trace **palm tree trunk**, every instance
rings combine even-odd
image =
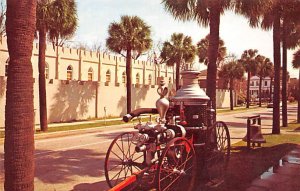
[[[40,123],[41,131],[45,131],[44,132],[48,130],[47,119],[47,110],[46,93],[46,89],[45,70],[45,61],[46,41],[46,30],[45,25],[43,28],[42,26],[39,32],[39,55],[38,59],[39,79],[39,93],[40,113]]]
[[[210,9],[210,24],[209,22],[210,30],[209,41],[208,54],[209,64],[208,62],[207,77],[207,84],[211,84],[207,87],[207,95],[210,97],[213,109],[216,109],[216,88],[217,67],[216,63],[218,54],[219,42],[219,35],[220,15],[220,2],[218,1],[211,1],[212,5]]]
[[[131,59],[132,61],[131,52],[131,48],[128,48],[126,54],[126,82],[127,98],[127,113],[130,113],[131,111],[131,87],[132,85],[131,72],[132,74],[131,69]]]
[[[176,65],[176,90],[179,90],[180,86],[179,88],[180,84],[180,66],[181,60],[177,62]]]
[[[298,85],[298,104],[297,119],[297,123],[300,123],[300,68],[299,70]]]
[[[262,77],[260,77],[259,84],[259,107],[261,107],[262,106],[261,102],[262,94]]]
[[[280,51],[280,19],[279,10],[277,10],[273,11],[277,14],[275,14],[273,29],[273,42],[274,70],[274,87],[273,106],[273,119],[272,134],[280,134],[280,67],[281,65],[280,60],[281,62],[280,56],[281,58]]]
[[[34,133],[33,129],[34,125],[33,82],[33,71],[31,61],[32,52],[35,28],[36,8],[36,0],[25,0],[23,1],[7,1],[6,24],[7,42],[10,60],[8,68],[7,89],[6,96],[5,119],[4,165],[5,175],[4,189],[7,191],[34,191]]]
[[[233,79],[230,79],[230,109],[233,110]]]
[[[247,80],[247,94],[246,98],[247,100],[246,104],[246,108],[249,108],[250,104],[250,81],[251,75],[250,71],[248,71]]]
[[[273,89],[272,85],[273,87],[273,77],[271,77],[270,80],[270,93],[269,98],[270,100],[268,101],[272,102],[273,100],[272,99]]]
[[[56,50],[55,48],[56,52],[55,65],[55,79],[59,79],[59,72],[58,69],[59,71],[58,66],[59,62],[58,64],[59,60],[58,47],[58,45],[57,47],[58,42],[56,42]]]
[[[287,46],[286,41],[287,35],[287,31],[285,19],[284,18],[283,24],[282,49],[282,55],[283,53],[282,61],[283,65],[282,66],[282,125],[283,127],[287,127],[288,126],[287,121],[288,123],[287,108]]]

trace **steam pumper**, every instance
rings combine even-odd
[[[134,126],[135,131],[122,133],[113,140],[108,150],[105,161],[105,174],[108,185],[114,190],[144,190],[154,188],[159,191],[168,190],[183,190],[180,186],[185,185],[184,189],[191,190],[193,189],[196,178],[201,179],[206,184],[217,186],[223,183],[230,152],[230,138],[228,129],[225,123],[219,121],[215,122],[215,111],[209,107],[209,98],[198,84],[199,71],[185,71],[181,73],[183,84],[173,97],[167,97],[168,93],[168,89],[162,80],[157,91],[160,97],[156,102],[156,108],[140,108],[131,112],[123,117],[123,122],[128,122],[135,117],[146,114],[159,114],[155,122],[151,120],[144,124],[140,122]]]

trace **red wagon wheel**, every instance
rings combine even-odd
[[[196,173],[196,156],[195,151],[193,147],[187,139],[183,138],[175,138],[168,143],[165,148],[159,160],[156,178],[157,178],[157,191],[165,191],[169,190],[171,191],[180,190],[184,190],[189,191],[193,189]]]
[[[230,155],[230,137],[229,130],[227,126],[224,122],[220,121],[216,121],[213,125],[211,129],[210,134],[208,137],[207,156],[205,162],[205,166],[206,164],[208,178],[209,180],[208,184],[211,186],[215,187],[223,183],[224,181]]]
[[[109,186],[113,187],[130,176],[134,173],[140,171],[142,167],[144,159],[144,153],[137,153],[135,150],[135,146],[133,139],[136,133],[132,132],[127,132],[119,135],[113,140],[107,152],[105,160],[105,165],[104,167],[106,180]]]

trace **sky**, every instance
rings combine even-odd
[[[108,35],[107,31],[110,23],[115,22],[119,22],[122,15],[138,16],[146,22],[151,28],[151,34],[154,44],[168,40],[174,32],[179,33],[179,32],[192,37],[194,45],[209,33],[209,29],[199,25],[196,21],[183,22],[174,19],[170,13],[165,10],[161,0],[77,0],[77,4],[79,24],[76,34],[70,42],[81,43],[90,45],[101,44],[101,48],[105,48],[105,42]],[[220,29],[220,36],[224,41],[227,48],[227,52],[235,55],[239,58],[243,51],[249,49],[257,49],[259,54],[266,56],[273,60],[273,52],[272,31],[264,31],[260,29],[254,29],[249,26],[247,19],[230,11],[226,11],[224,15],[221,16]],[[292,55],[295,50],[288,50],[288,70],[290,73],[291,77],[298,77],[298,71],[293,69],[291,65]],[[200,69],[204,69],[204,66],[200,65]]]

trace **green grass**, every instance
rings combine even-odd
[[[55,127],[49,127],[47,132],[43,132],[38,129],[36,130],[36,134],[45,134],[51,132],[68,131],[72,130],[85,129],[99,127],[103,127],[115,125],[128,124],[120,120],[115,120],[113,121],[104,121],[92,123],[87,123],[75,125],[67,125],[69,123],[66,123],[66,125],[54,126]],[[134,124],[138,123],[138,119],[135,118],[133,121],[129,122],[129,124]],[[141,118],[141,121],[144,122],[149,121],[149,117],[144,117],[146,118]],[[4,131],[0,131],[0,138],[4,138]],[[152,119],[153,120],[154,120],[153,116]]]
[[[263,107],[254,106],[250,106],[250,108],[247,108],[244,106],[241,107],[234,107],[234,110],[230,110],[230,108],[222,109],[217,109],[217,114],[224,113],[231,113],[243,111],[249,110],[253,110],[258,109]]]
[[[284,128],[283,127],[280,129],[288,132],[300,132],[300,124],[298,123],[295,122],[297,121],[294,121],[290,123],[289,122],[288,127]]]

